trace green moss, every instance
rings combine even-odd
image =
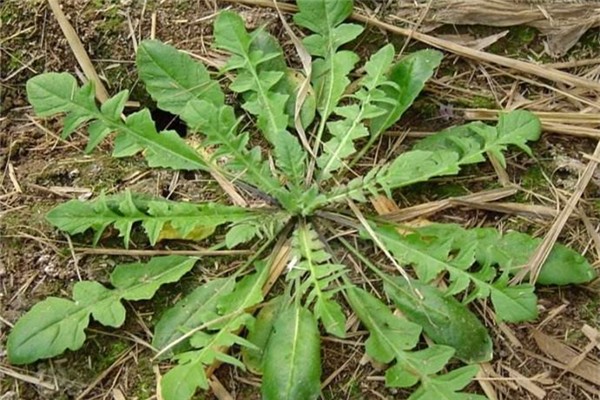
[[[547,186],[547,182],[542,168],[538,165],[528,168],[521,176],[521,186],[525,188],[525,189],[534,190],[534,191]]]
[[[596,329],[600,328],[600,312],[599,314],[600,306],[600,297],[593,297],[595,298],[590,298],[588,302],[581,308],[581,317],[591,326]]]
[[[469,102],[471,103],[470,107],[475,108],[488,108],[493,109],[497,107],[495,99],[490,97],[482,96],[476,96]]]

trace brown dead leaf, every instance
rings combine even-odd
[[[587,357],[583,359],[571,368],[568,367],[574,363],[580,355],[579,353],[563,342],[545,334],[537,330],[533,330],[533,337],[540,350],[548,356],[560,362],[562,369],[579,376],[596,385],[600,385],[600,364]]]

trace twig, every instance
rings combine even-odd
[[[47,0],[54,14],[56,19],[60,26],[66,39],[83,71],[88,79],[94,82],[96,97],[102,103],[108,100],[109,96],[105,87],[99,77],[78,35],[66,17],[61,8],[58,0]]]
[[[512,282],[521,282],[529,273],[529,277],[531,283],[535,284],[539,275],[542,266],[546,260],[564,226],[571,215],[593,175],[598,163],[595,159],[600,159],[600,142],[598,142],[592,157],[578,181],[575,189],[569,200],[556,218],[551,228],[530,259],[526,267],[521,270],[513,279]]]
[[[131,250],[116,248],[73,248],[74,251],[82,254],[103,255],[114,255],[137,256],[147,256],[170,255],[204,256],[221,256],[244,255],[252,254],[253,250],[210,250],[206,249],[198,250]]]

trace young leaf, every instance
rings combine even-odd
[[[179,256],[154,257],[147,264],[137,263],[119,265],[111,275],[111,283],[115,289],[109,289],[96,282],[88,281],[77,282],[73,288],[73,301],[65,299],[51,297],[37,304],[16,323],[8,338],[8,357],[12,364],[26,364],[40,359],[52,357],[63,353],[66,349],[75,350],[82,346],[86,337],[84,331],[88,324],[90,315],[104,325],[115,327],[122,325],[125,317],[125,309],[121,303],[122,300],[143,300],[150,299],[161,285],[177,281],[195,265],[197,259]]]
[[[248,33],[240,16],[232,12],[225,11],[220,13],[215,22],[214,30],[216,46],[233,54],[226,67],[231,70],[237,70],[238,74],[230,86],[232,91],[246,94],[246,101],[243,107],[251,113],[258,116],[257,125],[265,135],[266,139],[273,145],[275,162],[293,185],[300,186],[305,178],[306,164],[306,155],[297,138],[291,135],[287,130],[289,118],[286,114],[286,106],[289,96],[278,92],[273,89],[284,77],[287,71],[275,70],[266,70],[259,67],[264,63],[281,55],[280,50],[271,48],[251,49],[251,44],[255,36]],[[270,50],[267,54],[260,50]]]
[[[310,30],[316,34],[304,38],[303,42],[310,54],[320,58],[313,62],[313,84],[317,97],[317,108],[323,121],[327,120],[340,99],[349,83],[347,76],[358,60],[358,56],[354,53],[349,51],[338,51],[339,47],[355,39],[364,30],[361,26],[354,24],[345,24],[341,23],[352,14],[353,0],[347,0],[332,1],[326,0],[298,0],[297,4],[300,11],[294,15],[294,20],[297,24]]]
[[[427,49],[418,51],[404,57],[393,66],[389,72],[388,79],[396,84],[395,86],[389,85],[382,88],[387,97],[397,100],[393,103],[383,102],[380,106],[386,110],[386,113],[371,120],[370,125],[372,136],[376,138],[400,119],[403,113],[411,106],[413,102],[422,90],[426,81],[430,79],[433,73],[440,63],[443,56],[441,52],[434,50]]]
[[[127,151],[116,151],[115,156],[132,155],[143,150],[149,166],[188,170],[209,170],[201,156],[173,131],[157,132],[148,110],[143,110],[129,115],[125,122],[121,121],[119,108],[124,104],[124,93],[119,93],[113,103],[99,110],[95,103],[92,84],[88,83],[79,89],[74,77],[67,73],[46,73],[30,79],[27,83],[27,92],[29,101],[38,115],[43,116],[49,116],[62,112],[68,113],[66,127],[67,134],[85,121],[94,120],[91,126],[89,151],[108,134],[117,131],[121,142],[125,141],[127,145]]]
[[[262,287],[268,275],[268,269],[263,264],[259,271],[246,276],[236,284],[232,292],[219,296],[216,306],[219,317],[209,321],[201,321],[205,323],[214,322],[204,331],[199,331],[193,334],[189,341],[191,350],[178,354],[173,358],[179,363],[163,377],[161,394],[164,400],[186,400],[191,398],[197,388],[208,389],[208,382],[204,368],[217,361],[223,362],[243,368],[243,364],[235,358],[226,354],[222,351],[235,344],[250,347],[255,347],[252,343],[238,335],[239,330],[253,321],[252,315],[246,313],[247,309],[261,302],[263,298]],[[190,377],[194,380],[181,381]],[[197,326],[188,325],[189,329]],[[199,318],[195,323],[200,324]]]
[[[249,139],[248,133],[237,133],[238,124],[232,106],[224,105],[218,107],[206,101],[191,99],[181,113],[187,121],[193,121],[190,126],[192,130],[199,131],[206,135],[205,145],[216,146],[213,158],[222,157],[226,158],[226,168],[236,175],[243,176],[246,181],[257,186],[267,194],[279,197],[285,190],[273,176],[268,165],[262,158],[261,151],[258,146],[248,151],[247,146]]]
[[[359,201],[366,201],[365,194],[376,194],[383,191],[390,195],[391,190],[427,180],[433,177],[451,175],[458,173],[462,165],[484,162],[484,153],[491,152],[503,163],[502,153],[510,143],[526,150],[526,142],[539,137],[541,130],[539,120],[532,113],[525,111],[514,111],[504,115],[495,128],[479,122],[453,127],[419,141],[413,150],[403,153],[390,163],[373,169],[363,177],[356,178],[344,185],[336,186],[327,196],[327,203],[339,202],[349,198]]]
[[[452,371],[444,375],[434,377],[430,379],[411,395],[408,400],[486,400],[487,397],[479,395],[467,393],[457,392],[472,382],[479,369],[477,365],[470,365]]]
[[[209,321],[216,319],[218,315],[217,305],[221,297],[232,292],[235,286],[235,279],[225,278],[216,278],[197,288],[187,296],[178,302],[164,314],[155,326],[152,346],[160,351],[165,347],[178,339],[191,330]],[[171,351],[165,353],[166,357],[189,349],[189,343],[183,343],[173,347]]]
[[[217,106],[224,103],[224,95],[216,81],[211,80],[209,73],[203,65],[195,61],[188,55],[168,45],[155,40],[144,40],[139,45],[136,57],[136,63],[139,74],[152,98],[157,101],[158,107],[174,114],[180,115],[187,103],[192,99],[205,100]]]
[[[384,289],[396,305],[408,319],[420,325],[428,336],[436,343],[449,346],[456,350],[456,357],[468,363],[472,363],[489,361],[492,357],[492,341],[485,328],[474,314],[465,306],[450,296],[445,296],[434,287],[416,280],[411,280],[410,285],[403,277],[388,277],[384,282]]]
[[[106,196],[102,193],[97,199],[89,201],[72,200],[56,207],[47,214],[48,221],[58,228],[73,235],[92,229],[95,233],[94,243],[98,241],[105,229],[112,224],[117,228],[124,239],[125,247],[129,244],[131,231],[135,223],[141,223],[151,243],[155,244],[160,238],[188,238],[192,235],[199,239],[211,234],[217,226],[227,223],[246,221],[259,217],[260,211],[231,206],[225,206],[214,203],[198,204],[178,202],[152,198],[133,194],[128,191],[121,194]]]
[[[407,320],[406,318],[394,315],[384,303],[363,289],[353,287],[346,290],[348,301],[353,310],[361,321],[369,330],[370,335],[365,344],[367,353],[376,360],[382,363],[391,363],[396,357],[398,352],[402,353],[406,350],[412,349],[418,344],[421,332],[420,326]]]
[[[385,98],[393,101],[382,101],[377,105],[386,111],[381,115],[375,117],[369,121],[370,137],[368,141],[350,163],[351,166],[361,159],[382,134],[400,119],[403,114],[412,104],[423,88],[426,81],[430,79],[442,59],[442,53],[429,49],[415,52],[403,58],[392,67],[386,77],[395,85],[386,85],[381,88]]]
[[[304,275],[308,275],[307,281],[299,288],[301,293],[309,292],[305,304],[309,305],[315,302],[314,309],[315,316],[322,322],[328,333],[341,337],[345,337],[345,326],[346,318],[339,304],[332,300],[334,292],[327,289],[332,283],[346,273],[346,267],[341,264],[331,263],[331,256],[325,249],[317,234],[310,225],[303,224],[293,233],[292,246],[294,257],[298,262],[288,274],[288,280],[292,280]]]
[[[281,313],[277,319],[267,345],[264,361],[262,391],[263,399],[268,400],[288,399],[293,400],[306,400],[315,399],[319,396],[320,390],[321,361],[320,354],[320,338],[316,320],[308,310],[295,304]]]
[[[491,297],[492,302],[498,320],[513,322],[532,320],[537,317],[537,299],[534,293],[534,286],[527,284],[522,284],[515,286],[508,286],[508,274],[504,273],[499,276],[496,270],[490,266],[485,266],[472,272],[471,268],[475,262],[475,243],[461,249],[459,253],[451,257],[451,242],[444,238],[434,241],[425,240],[419,234],[400,235],[393,227],[377,227],[375,232],[402,266],[411,264],[422,282],[429,282],[436,278],[441,272],[449,272],[449,279],[452,284],[447,292],[447,296],[465,292],[471,283],[474,287],[468,299]]]
[[[344,159],[356,152],[353,142],[357,139],[369,135],[369,131],[362,121],[385,114],[386,109],[379,106],[383,103],[396,103],[395,99],[387,98],[381,88],[387,86],[396,86],[392,82],[387,80],[386,74],[392,64],[395,52],[392,44],[385,46],[375,53],[365,65],[366,76],[361,81],[361,88],[354,96],[360,103],[347,106],[339,107],[333,111],[345,118],[328,124],[332,138],[323,144],[323,153],[318,160],[318,164],[321,169],[320,174],[320,179],[327,179],[333,171],[340,169],[344,164]]]

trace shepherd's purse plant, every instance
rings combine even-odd
[[[248,33],[240,16],[230,10],[219,13],[214,23],[214,47],[230,56],[217,75],[184,53],[158,41],[143,41],[136,52],[139,75],[158,107],[179,116],[191,131],[187,139],[170,130],[158,132],[147,108],[122,117],[129,92],[123,91],[98,106],[91,82],[82,86],[68,73],[46,73],[32,78],[27,85],[28,98],[40,118],[65,113],[63,138],[87,122],[88,152],[112,134],[115,157],[143,156],[150,167],[210,172],[231,189],[253,195],[248,205],[178,202],[130,192],[101,196],[89,201],[72,200],[53,209],[46,217],[51,224],[72,235],[93,231],[95,245],[112,225],[129,247],[134,229],[145,233],[151,246],[164,239],[212,240],[218,247],[251,249],[253,253],[232,274],[206,279],[164,313],[155,325],[152,343],[160,360],[171,360],[171,368],[163,375],[160,386],[163,400],[189,400],[198,389],[208,390],[211,371],[221,362],[262,375],[262,394],[265,399],[316,399],[321,392],[321,334],[344,338],[352,312],[366,331],[364,352],[373,360],[386,365],[385,386],[409,389],[410,400],[453,400],[485,398],[463,391],[478,372],[477,363],[489,361],[493,356],[492,341],[485,326],[469,307],[474,300],[488,302],[498,322],[533,321],[537,316],[535,287],[528,283],[511,284],[511,278],[524,266],[540,240],[519,232],[502,233],[492,228],[466,229],[454,224],[432,224],[422,227],[398,226],[358,206],[377,194],[391,196],[396,190],[434,178],[458,174],[462,166],[483,162],[488,154],[504,165],[504,153],[510,145],[530,154],[528,143],[541,135],[539,119],[525,110],[502,114],[495,126],[477,122],[453,127],[416,142],[413,148],[367,169],[359,162],[408,109],[441,62],[441,52],[423,49],[398,59],[391,43],[374,52],[365,63],[347,45],[364,32],[361,25],[345,22],[352,12],[352,0],[298,0],[293,22],[307,34],[296,46],[303,61],[302,70],[289,68],[280,45],[263,27]],[[81,281],[73,284],[72,299],[50,297],[37,304],[17,321],[8,339],[8,357],[12,364],[27,364],[82,347],[90,317],[104,326],[120,327],[127,316],[123,301],[150,299],[162,285],[176,282],[198,265],[207,265],[211,259],[169,255],[115,267],[108,283]],[[536,282],[545,285],[565,285],[589,282],[596,274],[583,257],[562,245],[555,245]],[[279,274],[283,282],[269,291]],[[366,285],[365,275],[378,282]]]

